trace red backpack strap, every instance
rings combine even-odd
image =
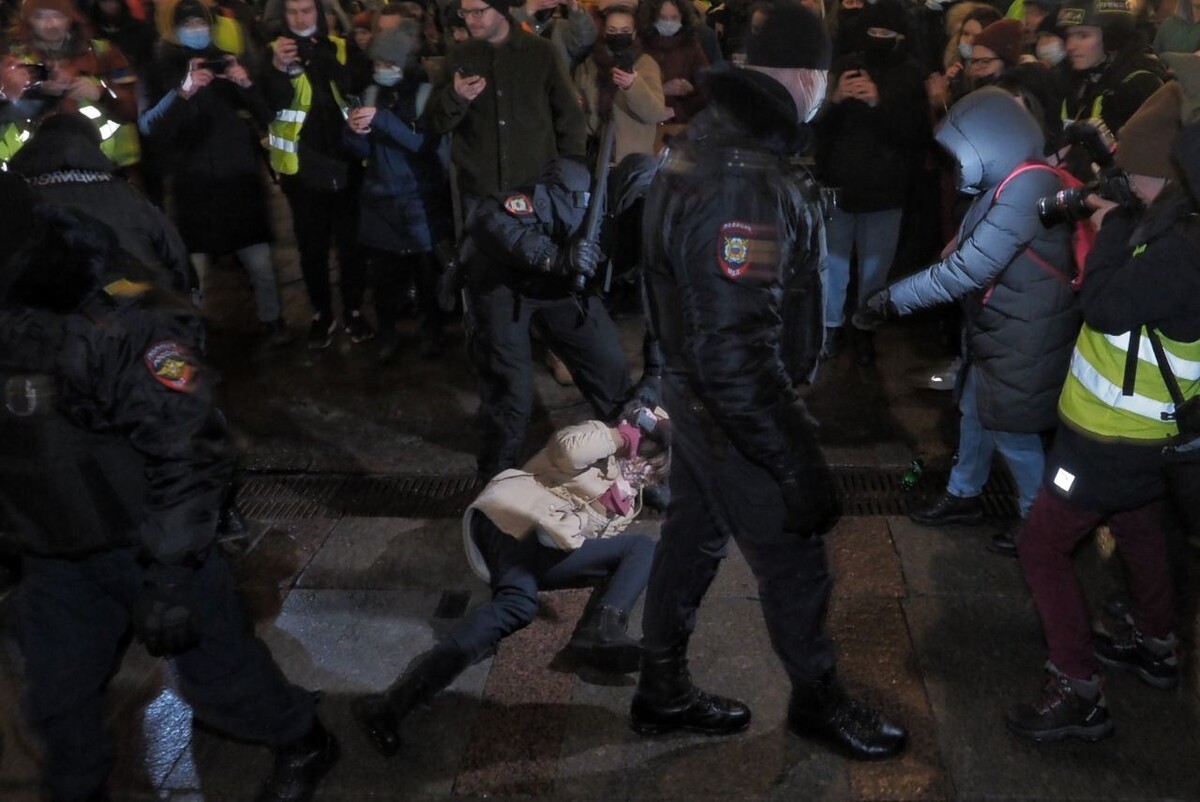
[[[1033,169],[1045,169],[1050,170],[1056,173],[1060,173],[1059,169],[1052,166],[1044,162],[1033,160],[1027,160],[1018,165],[1009,175],[1005,177],[999,185],[993,197],[993,201],[998,201],[1004,188],[1014,179],[1018,176]]]

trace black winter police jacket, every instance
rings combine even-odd
[[[808,128],[798,125],[792,100],[778,82],[752,70],[716,67],[707,76],[710,105],[692,121],[684,141],[674,148],[654,180],[645,205],[643,263],[647,278],[653,328],[661,340],[666,364],[665,381],[701,404],[707,416],[742,454],[783,481],[825,464],[816,446],[815,425],[793,388],[793,380],[811,377],[822,338],[822,220],[816,188],[805,172],[789,165],[787,157],[799,151]]]
[[[225,437],[214,411],[212,382],[198,359],[203,347],[203,327],[193,308],[153,288],[144,276],[123,273],[102,277],[100,288],[79,286],[76,277],[52,275],[39,282],[14,282],[0,308],[0,438],[5,444],[0,461],[0,518],[5,530],[15,532],[22,549],[44,556],[77,557],[120,546],[140,546],[147,559],[164,564],[183,564],[213,542],[220,502],[231,468]],[[46,264],[37,261],[26,267],[49,275]]]

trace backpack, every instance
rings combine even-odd
[[[1083,284],[1087,259],[1096,239],[1096,231],[1089,218],[1074,222],[1071,240],[1074,273],[1073,277],[1065,275],[1029,245],[1024,252],[1042,270],[1070,286],[1074,292],[1078,292]],[[1065,169],[1037,161],[1026,161],[1021,164],[1000,183],[993,198],[993,202],[997,201],[1006,185],[1019,175],[1033,169],[1045,169],[1055,173],[1064,189],[1075,189],[1085,185],[1081,181]]]

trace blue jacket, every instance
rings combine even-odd
[[[430,252],[439,241],[452,236],[452,219],[448,170],[448,150],[443,136],[435,133],[426,126],[423,113],[424,101],[429,92],[429,84],[415,75],[413,80],[406,80],[393,89],[380,88],[377,111],[368,134],[358,135],[346,129],[345,140],[347,147],[356,157],[366,159],[366,172],[360,196],[359,242],[365,246],[399,254]]]

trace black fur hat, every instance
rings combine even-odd
[[[757,31],[750,34],[746,40],[747,63],[754,66],[777,68],[789,68],[827,70],[831,65],[832,46],[825,27],[820,19],[808,9],[793,0],[786,0],[777,4],[769,13],[767,22]]]

